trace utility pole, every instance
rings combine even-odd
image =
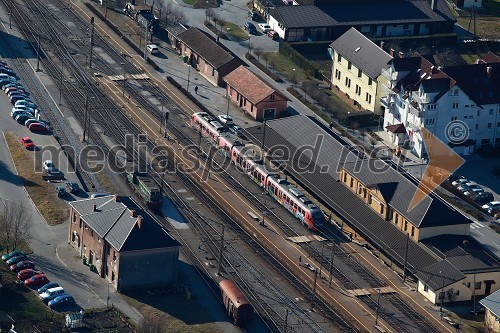
[[[187,92],[189,92],[190,78],[190,70],[191,66],[192,65],[188,64],[188,72],[187,87]]]
[[[408,250],[409,242],[409,234],[407,234],[406,244],[405,249],[405,257],[403,269],[403,283],[405,282],[407,274],[406,275],[407,267]]]
[[[324,252],[322,251],[324,251],[324,247],[325,243],[323,243],[321,249],[320,265],[319,276],[321,280],[322,275],[323,259]]]
[[[264,118],[263,136],[261,144],[261,151],[263,163],[264,167],[265,165],[265,154],[264,150],[265,148],[265,144],[266,126],[266,119]],[[265,113],[264,116],[265,118]]]
[[[86,141],[87,129],[88,108],[89,106],[89,95],[87,92],[85,100],[85,105],[84,122],[83,135],[82,142],[84,142]]]
[[[147,40],[150,24],[147,24],[146,27],[144,39],[145,43],[144,41],[144,62],[148,61],[147,60]]]
[[[89,62],[89,68],[92,68],[93,49],[94,37],[94,17],[91,17],[91,24],[90,41],[90,45]]]
[[[167,124],[169,117],[169,112],[168,110],[165,114],[164,123],[164,138],[167,138]],[[163,104],[162,106],[162,111],[163,109]]]
[[[40,61],[40,34],[38,34],[37,39],[37,61],[36,72],[39,72],[40,71],[39,67]]]
[[[224,243],[224,233],[225,227],[226,226],[222,225],[221,239],[219,255],[219,265],[217,275],[220,276],[221,272],[223,255]]]
[[[335,243],[332,243],[332,247],[330,261],[329,278],[329,287],[331,288],[332,279],[333,265],[334,255],[334,251]]]
[[[64,70],[64,62],[65,58],[63,55],[62,59],[61,70],[60,81],[59,90],[59,96],[58,105],[61,105],[62,93],[63,86]]]
[[[284,333],[287,333],[288,331],[288,315],[289,311],[287,307],[285,316],[284,329]]]
[[[314,280],[312,292],[311,299],[311,303],[310,310],[313,311],[314,309],[314,302],[316,287],[317,281],[317,277],[318,275],[316,271],[314,273]]]

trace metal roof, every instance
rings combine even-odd
[[[321,9],[313,5],[306,5],[304,6],[301,5],[297,6],[280,6],[270,9],[270,15],[274,17],[278,21],[283,24],[285,28],[314,27],[327,27],[336,25],[336,21],[331,16],[327,14]]]
[[[127,197],[119,197],[117,202],[114,195],[104,197],[93,198],[75,201],[69,203],[78,213],[83,221],[102,238],[104,239],[118,251],[127,251],[148,249],[166,247],[181,246],[166,230],[145,211],[140,208],[134,201]],[[137,224],[138,216],[142,216],[142,221],[140,229]],[[136,211],[136,216],[132,217],[131,210]],[[94,204],[96,205],[96,211],[93,210]]]
[[[356,67],[361,70],[372,79],[376,79],[381,74],[381,70],[388,67],[388,64],[392,57],[382,49],[354,28],[351,28],[329,45],[330,47],[349,61]]]
[[[497,317],[500,317],[500,290],[497,290],[497,291],[490,295],[489,295],[478,302],[481,304],[490,311]]]

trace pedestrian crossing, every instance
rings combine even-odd
[[[472,229],[476,229],[484,227],[485,225],[482,224],[476,221],[474,222],[470,225],[471,230]]]

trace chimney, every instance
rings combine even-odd
[[[114,200],[115,202],[119,202],[119,197],[116,195],[114,195]]]
[[[141,230],[142,225],[142,221],[143,219],[141,215],[140,214],[137,218],[136,223],[139,230]]]
[[[438,0],[432,0],[431,3],[431,7],[432,11],[436,11],[437,3]]]
[[[399,52],[399,54],[398,52],[399,58],[404,58],[404,53],[403,52]]]
[[[381,41],[380,44],[380,48],[383,50],[385,46],[385,42],[383,41]]]
[[[395,55],[395,50],[391,48],[389,53],[391,57],[394,57]]]
[[[492,70],[493,70],[492,66],[487,66],[486,69],[486,75],[488,79],[491,79],[492,74]]]
[[[93,210],[91,211],[96,212],[97,210],[97,205],[95,204],[93,204]]]
[[[131,210],[130,212],[130,216],[132,217],[136,217],[136,213],[135,210]]]

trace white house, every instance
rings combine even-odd
[[[500,62],[492,63],[479,63],[471,65],[453,66],[443,68],[435,66],[420,55],[407,58],[397,58],[393,59],[388,69],[382,71],[382,75],[386,77],[388,81],[383,88],[386,95],[380,99],[384,114],[384,128],[392,134],[394,145],[404,146],[420,157],[426,157],[427,153],[421,131],[422,126],[461,155],[469,155],[477,148],[484,146],[500,146]],[[402,136],[390,132],[398,124],[404,125],[407,134]]]

